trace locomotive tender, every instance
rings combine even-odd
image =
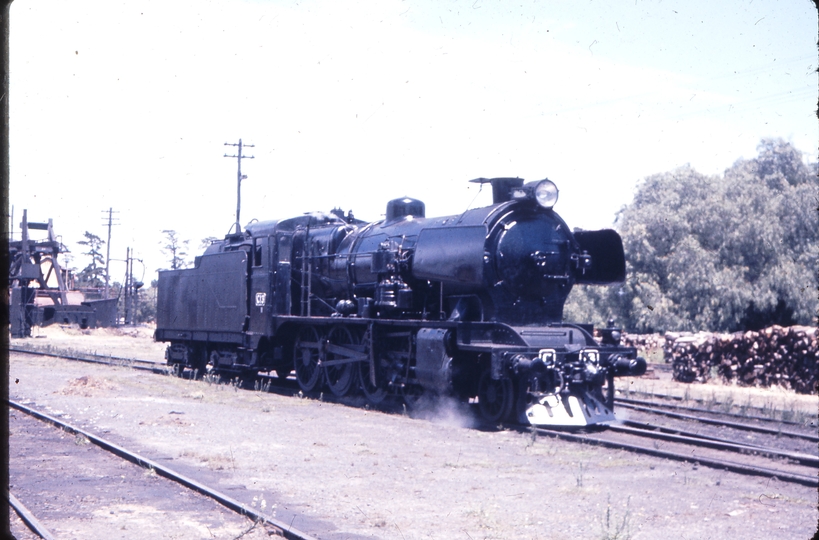
[[[642,376],[647,365],[634,348],[620,346],[620,332],[611,322],[595,341],[591,325],[562,323],[563,306],[574,284],[609,284],[625,280],[625,260],[621,239],[614,230],[572,232],[552,208],[557,199],[557,187],[549,179],[526,183],[520,178],[473,179],[493,186],[493,205],[446,217],[426,218],[423,202],[408,198],[389,201],[385,219],[368,224],[338,210],[276,221],[256,222],[210,245],[190,269],[159,272],[156,340],[167,342],[166,361],[178,371],[188,367],[200,375],[209,370],[248,379],[273,370],[282,378],[294,372],[299,385],[306,394],[327,389],[338,397],[361,391],[370,403],[379,404],[389,396],[402,397],[411,403],[421,394],[451,395],[465,401],[476,398],[482,418],[491,422],[510,420],[540,425],[580,426],[613,420],[614,376]]]

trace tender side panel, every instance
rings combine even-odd
[[[197,268],[160,272],[157,303],[157,330],[198,331],[240,332],[244,329],[247,312],[247,253],[242,251],[201,256]]]

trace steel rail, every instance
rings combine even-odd
[[[697,403],[706,403],[708,400],[701,398],[688,397],[684,396],[679,396],[671,394],[665,394],[653,392],[629,390],[628,394],[637,394],[644,395],[649,397],[681,402],[688,401],[693,401]],[[749,408],[760,410],[764,410],[764,407],[756,406],[750,406]]]
[[[9,347],[7,351],[40,356],[49,356],[64,359],[89,363],[108,365],[120,365],[142,370],[151,371],[158,373],[163,373],[167,372],[170,366],[157,362],[145,360],[125,358],[105,355],[89,354],[82,356],[72,355],[60,352],[53,352],[24,349]]]
[[[674,434],[690,436],[696,438],[739,444],[757,450],[771,450],[771,448],[745,442],[738,442],[695,432],[691,432],[668,426],[663,426],[632,420],[617,420],[618,424],[644,429],[647,428],[656,430],[660,432]]]
[[[98,358],[87,358],[56,352],[37,351],[25,349],[9,348],[8,351],[39,356],[46,356],[101,365],[129,367],[162,375],[170,375],[182,378],[188,378],[174,373],[169,365],[153,361],[138,359],[132,359],[102,355],[90,355]],[[287,380],[268,373],[257,373],[257,379],[278,383]],[[292,388],[287,387],[286,385],[277,386],[270,386],[271,390],[276,387],[282,389],[278,393],[286,396]],[[327,395],[322,398],[327,401],[333,401],[335,396]],[[231,380],[227,374],[222,374],[221,379],[226,382]],[[107,361],[112,358],[124,362],[120,363]],[[199,377],[207,376],[206,372]],[[189,378],[193,378],[192,374]]]
[[[113,366],[130,367],[134,369],[152,372],[156,374],[173,374],[172,367],[173,366],[155,361],[133,358],[116,357],[116,356],[93,354],[89,353],[84,356],[69,355],[65,353],[53,351],[41,351],[9,347],[8,351],[39,356],[47,356],[74,361]],[[279,377],[260,372],[256,376],[261,379],[279,379]],[[186,378],[181,375],[174,375],[182,378]],[[227,373],[223,376],[228,378]]]
[[[681,419],[694,421],[707,424],[729,427],[742,430],[777,435],[782,435],[807,440],[813,442],[819,442],[819,436],[805,434],[788,431],[726,421],[717,420],[679,413],[648,407],[627,404],[623,403],[621,406],[629,409]]]
[[[26,525],[36,534],[45,540],[56,540],[56,539],[45,526],[43,526],[31,512],[9,491],[8,496],[9,503],[14,509]]]
[[[726,470],[737,473],[760,476],[773,477],[783,481],[814,487],[819,486],[819,477],[811,476],[760,467],[756,467],[740,463],[705,457],[693,457],[689,454],[683,454],[661,450],[654,448],[613,441],[592,437],[535,427],[534,432],[540,434],[570,441],[597,445],[615,449],[620,449],[667,459],[686,462],[693,462],[713,468]]]
[[[643,406],[654,406],[694,412],[699,412],[723,416],[768,422],[775,422],[783,424],[801,426],[805,424],[788,420],[779,420],[774,418],[751,415],[745,415],[737,413],[717,411],[706,409],[679,405],[667,403],[661,403],[649,401],[638,400],[627,398],[615,398],[615,402],[623,404],[627,404]]]
[[[230,497],[206,486],[195,480],[182,475],[163,465],[134,453],[104,439],[81,429],[70,425],[58,419],[11,400],[7,400],[10,406],[42,421],[50,423],[70,433],[83,436],[91,442],[115,455],[139,466],[151,470],[192,490],[211,498],[231,510],[239,514],[250,518],[257,522],[267,523],[277,529],[277,533],[286,538],[296,540],[316,540],[312,536],[291,527],[285,523],[263,515],[253,509]]]
[[[619,425],[613,424],[608,426],[609,431],[626,433],[644,437],[716,449],[745,453],[751,452],[771,456],[786,458],[808,466],[815,466],[819,469],[819,457],[807,454],[784,451],[778,449],[746,444],[719,438],[701,435],[683,431],[674,430],[661,426],[635,422],[628,422],[628,425]],[[651,431],[655,429],[659,431]]]

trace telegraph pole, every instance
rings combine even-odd
[[[129,247],[126,252],[126,257],[125,296],[124,311],[125,309],[124,325],[135,325],[138,308],[138,291],[144,284],[134,279],[134,260],[143,261],[135,258],[136,251]]]
[[[242,154],[243,144],[240,138],[238,144],[228,143],[223,143],[227,146],[231,146],[238,147],[238,151],[236,155],[230,155],[225,154],[224,157],[237,158],[237,200],[236,221],[235,226],[237,235],[241,232],[240,223],[240,211],[241,189],[241,181],[247,178],[246,174],[243,177],[241,170],[241,161],[243,158],[250,159],[254,159],[254,156],[245,156]],[[255,147],[255,145],[247,144],[243,147]]]
[[[131,266],[131,251],[129,246],[126,250],[126,269],[124,289],[125,289],[124,302],[124,324],[129,325],[131,321],[131,306],[130,297],[131,289],[130,282],[132,277]]]
[[[111,236],[112,226],[116,224],[113,221],[113,211],[110,207],[107,213],[108,213],[107,225],[108,229],[107,246],[105,269],[105,285],[104,298],[108,299],[110,290],[109,267],[110,254]]]

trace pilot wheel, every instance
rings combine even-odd
[[[514,404],[514,394],[512,381],[507,377],[503,377],[499,379],[493,379],[489,370],[485,370],[479,381],[478,396],[478,402],[479,410],[483,419],[490,423],[496,423],[507,419],[512,411]]]

